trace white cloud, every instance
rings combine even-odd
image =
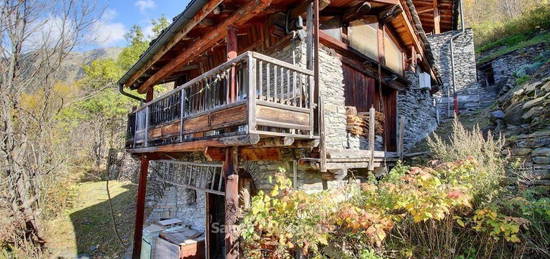
[[[153,26],[150,22],[148,25],[144,27],[143,32],[146,39],[153,39],[154,37]]]
[[[92,24],[91,28],[91,32],[89,40],[103,47],[111,46],[119,41],[123,40],[127,30],[124,24],[120,23],[112,22],[117,15],[116,11],[111,9],[107,9],[99,20]]]
[[[43,19],[37,20],[30,23],[26,42],[25,42],[24,46],[26,50],[34,50],[41,47],[50,47],[62,43],[69,44],[76,39],[76,32],[73,23],[69,20],[65,20],[57,16],[48,16]]]
[[[152,9],[156,7],[156,3],[152,0],[139,0],[135,2],[135,6],[137,6],[141,13],[145,12],[148,9]]]

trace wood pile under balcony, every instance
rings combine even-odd
[[[369,127],[369,112],[357,112],[356,107],[352,106],[346,106],[347,124],[347,131],[353,135],[358,136],[368,137]],[[383,135],[384,131],[384,114],[380,112],[376,112],[375,119],[376,123],[375,124],[375,135]]]

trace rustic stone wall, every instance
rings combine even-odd
[[[484,83],[488,76],[489,70],[491,68],[494,81],[494,91],[500,95],[504,94],[516,86],[516,78],[526,76],[530,76],[536,72],[543,64],[543,60],[550,58],[549,43],[541,43],[536,45],[514,51],[510,53],[486,62],[480,66],[482,70],[478,73],[480,78]],[[492,50],[487,53],[484,53],[480,58],[491,54]]]
[[[400,91],[398,95],[398,124],[401,117],[405,118],[404,123],[405,123],[403,141],[405,151],[407,151],[413,147],[420,141],[425,138],[436,129],[438,124],[437,113],[437,109],[434,105],[435,101],[429,89],[420,89],[418,75],[413,72],[406,72],[405,77],[412,83],[406,91]]]
[[[477,81],[477,74],[474,43],[474,37],[472,29],[466,29],[463,35],[457,37],[454,41],[454,59],[455,89],[458,96],[459,106],[458,108],[460,113],[468,113],[490,105],[494,100],[494,94],[490,101],[487,97],[491,95],[489,90],[483,88]],[[439,111],[442,117],[447,117],[452,116],[454,108],[453,95],[453,75],[450,44],[453,37],[461,32],[459,31],[451,31],[445,33],[427,36],[432,48],[435,61],[435,67],[439,70],[443,83],[437,98]]]
[[[205,213],[205,201],[206,197],[204,192],[176,186],[167,185],[159,180],[162,175],[168,174],[167,167],[160,166],[161,161],[150,161],[150,165],[148,174],[148,178],[146,204],[151,211],[146,220],[146,224],[150,224],[162,219],[171,218],[177,218],[182,220],[183,224],[188,225],[197,230],[204,231]],[[189,153],[183,160],[189,162],[198,162],[205,161],[204,156],[200,153]]]
[[[322,46],[319,51],[320,61],[320,76],[319,80],[320,86],[320,94],[322,97],[324,108],[324,113],[326,144],[327,148],[333,150],[342,150],[346,148],[347,144],[347,120],[345,106],[343,69],[341,61],[333,50]]]

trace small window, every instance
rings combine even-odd
[[[362,20],[358,20],[350,23],[348,30],[348,34],[349,42],[350,46],[365,55],[378,61],[378,42],[377,33],[378,23],[372,23],[368,24]]]

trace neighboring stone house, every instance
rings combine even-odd
[[[140,251],[149,163],[153,161],[148,185],[155,184],[159,194],[148,222],[170,217],[185,217],[185,223],[204,233],[206,257],[236,258],[236,213],[239,206],[248,206],[251,196],[260,190],[269,190],[274,185],[270,180],[275,174],[286,174],[297,188],[318,192],[349,180],[348,172],[353,171],[356,180],[364,179],[372,172],[378,175],[398,160],[400,155],[435,129],[438,121],[435,93],[450,89],[446,40],[456,27],[458,1],[448,0],[429,1],[431,9],[426,9],[424,0],[327,1],[259,0],[244,3],[232,0],[198,0],[192,2],[151,45],[141,58],[119,81],[121,94],[145,102],[128,116],[127,150],[141,160],[136,224],[134,256]],[[473,55],[471,32],[467,30],[466,37],[456,39],[456,51],[461,53],[456,63],[455,76],[468,84],[475,76],[475,65],[468,63]],[[159,96],[153,96],[155,85],[174,81],[175,88]],[[225,225],[226,234],[213,230],[214,223]],[[145,99],[125,92],[129,88],[146,95]]]

